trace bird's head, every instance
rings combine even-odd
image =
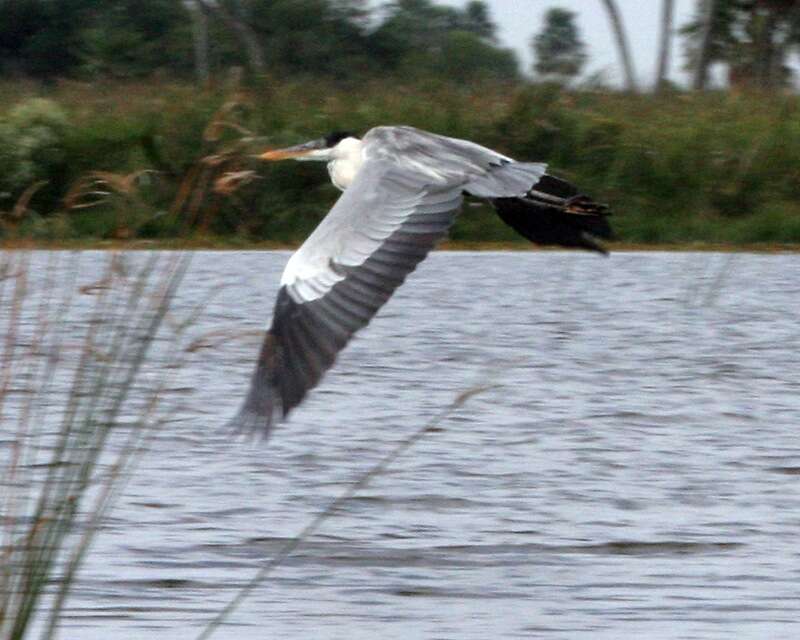
[[[358,137],[352,133],[344,131],[334,131],[327,136],[287,148],[266,151],[257,157],[263,160],[274,161],[287,159],[328,161],[335,158],[335,152],[340,146],[347,145],[349,140],[358,141]]]

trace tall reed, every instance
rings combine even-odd
[[[82,254],[0,252],[0,433],[2,439],[0,481],[2,516],[0,520],[0,638],[12,640],[29,637],[35,630],[44,638],[54,637],[65,602],[94,535],[158,425],[161,390],[173,368],[161,366],[156,377],[141,378],[142,368],[163,328],[163,321],[188,265],[188,256],[179,253],[130,256],[114,253],[101,260],[92,282],[80,286],[81,271],[92,267]],[[169,348],[156,354],[163,365],[175,358],[178,342],[173,335]]]

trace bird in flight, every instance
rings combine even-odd
[[[534,243],[587,249],[606,253],[596,239],[611,237],[607,208],[582,195],[570,184],[546,173],[546,164],[520,162],[472,142],[438,135],[406,126],[382,126],[371,129],[362,137],[338,131],[323,138],[284,149],[267,151],[258,157],[269,162],[286,159],[325,161],[333,184],[343,192],[328,214],[289,260],[282,274],[271,327],[266,333],[245,401],[231,424],[239,430],[261,430],[265,435],[298,404],[317,383],[356,331],[364,327],[441,238],[445,237],[466,196],[489,200],[503,221]]]

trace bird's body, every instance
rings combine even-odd
[[[517,162],[504,155],[468,141],[445,137],[408,127],[376,127],[360,139],[348,134],[332,134],[328,138],[283,150],[268,152],[261,157],[268,160],[288,158],[326,160],[332,182],[344,192],[331,210],[289,260],[282,276],[273,321],[263,344],[247,398],[234,423],[240,429],[270,429],[275,420],[285,416],[319,380],[355,332],[365,326],[406,277],[448,231],[466,195],[490,200],[504,221],[534,242],[603,250],[590,236],[609,237],[605,208],[582,196],[569,184],[546,174],[546,164]]]

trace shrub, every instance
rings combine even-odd
[[[64,140],[68,125],[68,116],[62,107],[52,100],[36,98],[25,101],[11,109],[5,118],[0,118],[0,195],[5,201],[15,198],[33,183],[42,180],[49,180],[52,173],[62,166],[66,159]],[[7,203],[0,202],[0,206]]]

